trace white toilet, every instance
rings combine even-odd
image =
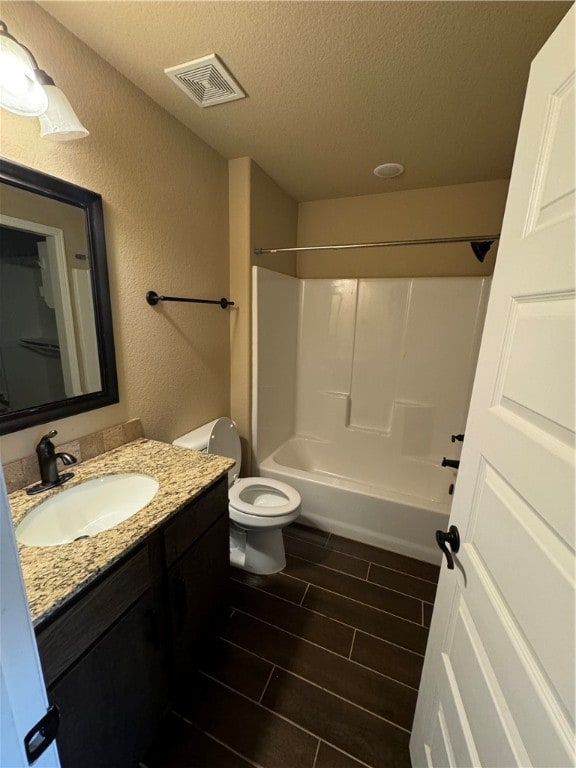
[[[287,565],[281,529],[292,522],[299,516],[301,501],[299,493],[289,485],[273,479],[256,477],[238,479],[241,465],[241,445],[236,426],[230,418],[222,417],[173,440],[173,445],[202,451],[235,459],[235,464],[228,472],[229,488],[230,541],[230,558],[232,565],[257,574],[272,574],[280,571]]]

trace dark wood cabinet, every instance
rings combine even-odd
[[[154,737],[156,728],[184,672],[196,667],[205,641],[216,633],[227,615],[227,589],[229,565],[227,478],[223,478],[171,517],[134,552],[112,567],[82,593],[37,630],[38,646],[50,702],[59,706],[61,720],[57,743],[63,768],[135,768]]]
[[[195,668],[198,657],[207,641],[219,632],[226,620],[228,609],[229,523],[227,512],[192,545],[168,571],[168,582],[172,646],[172,676],[174,687],[186,679],[187,673]]]
[[[57,743],[62,766],[89,768],[124,768],[136,765],[149,745],[151,736],[168,704],[165,652],[159,641],[158,612],[151,591],[147,591],[99,641],[90,649],[86,655],[58,680],[49,692],[50,703],[58,705],[61,715],[61,721]]]
[[[112,569],[82,594],[74,602],[67,606],[45,627],[40,627],[37,633],[37,641],[44,674],[45,683],[48,687],[86,651],[151,585],[151,578],[148,546],[144,545],[125,562]]]

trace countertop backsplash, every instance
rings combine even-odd
[[[56,445],[57,452],[67,452],[71,454],[81,463],[144,436],[140,419],[137,418],[82,437],[76,440]],[[9,494],[33,484],[39,482],[40,478],[37,455],[33,453],[27,457],[4,464],[3,468],[7,490]]]

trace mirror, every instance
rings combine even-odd
[[[0,435],[118,402],[118,392],[101,197],[97,193],[0,158]]]

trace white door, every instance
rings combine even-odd
[[[47,713],[47,697],[34,634],[29,614],[26,595],[20,568],[2,469],[0,465],[0,768],[23,768],[29,764],[24,750],[24,736]],[[34,762],[35,768],[58,768],[59,762],[56,746],[53,742]]]
[[[452,571],[443,564],[410,746],[413,766],[495,766],[535,766],[567,768],[576,764],[574,744],[575,685],[574,502],[575,463],[574,442],[574,296],[575,157],[574,152],[574,11],[573,7],[534,61],[531,70],[469,416],[450,524],[458,527],[462,542]]]

